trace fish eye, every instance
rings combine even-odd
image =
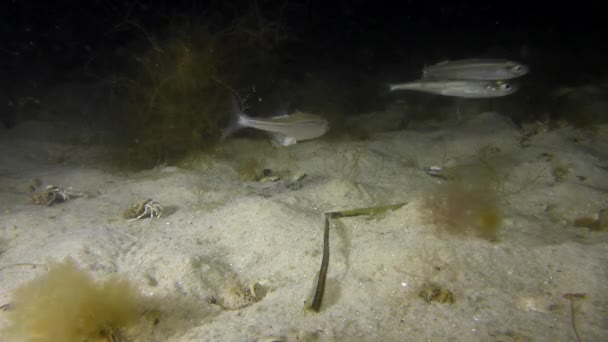
[[[510,84],[505,83],[500,85],[502,90],[508,91],[512,90],[512,88]]]

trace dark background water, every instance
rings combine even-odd
[[[570,87],[602,82],[606,75],[606,25],[599,1],[558,2],[478,1],[322,1],[318,0],[270,1],[128,1],[108,0],[68,1],[4,0],[0,6],[0,71],[2,75],[1,90],[9,99],[22,98],[35,88],[92,75],[96,77],[128,71],[134,66],[128,51],[143,51],[150,43],[170,39],[170,29],[186,22],[203,25],[212,33],[220,32],[248,13],[255,12],[254,19],[246,24],[260,31],[268,22],[282,37],[258,48],[266,53],[254,56],[249,49],[238,56],[243,62],[256,59],[259,70],[238,72],[248,77],[235,78],[232,83],[236,88],[257,87],[258,96],[269,96],[275,89],[305,82],[313,78],[331,85],[328,96],[343,104],[342,111],[354,114],[381,108],[392,98],[383,92],[387,83],[406,81],[419,77],[422,66],[448,59],[485,57],[514,59],[530,65],[532,72],[524,78],[526,86],[518,95],[522,106],[560,87]],[[3,121],[12,126],[10,109],[2,109]]]

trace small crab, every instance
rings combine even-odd
[[[449,304],[454,303],[454,296],[451,291],[440,287],[435,284],[425,284],[420,291],[418,295],[428,303],[432,302],[445,303]]]
[[[87,194],[71,187],[64,188],[59,186],[51,185],[42,186],[42,181],[38,179],[32,179],[28,185],[28,190],[33,203],[39,205],[51,206],[56,203],[64,202],[77,197],[88,197]]]
[[[34,204],[49,206],[53,205],[54,203],[58,203],[66,201],[70,199],[70,191],[66,189],[57,186],[49,185],[44,189],[37,189],[32,192],[31,197]]]
[[[157,202],[151,199],[148,199],[143,201],[135,203],[128,209],[123,213],[123,216],[131,221],[132,221],[146,217],[155,218],[159,218],[162,216],[163,210],[162,206]]]

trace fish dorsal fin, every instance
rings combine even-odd
[[[444,61],[430,65],[431,66],[425,64],[423,68],[422,75],[422,79],[429,79],[434,77],[428,75],[429,73],[428,69],[431,68],[433,68],[445,65],[451,61],[449,60],[442,60]]]
[[[277,115],[278,116],[273,116],[272,119],[277,119],[280,121],[282,120],[280,119],[296,118],[298,118],[306,114],[298,109],[296,109],[293,113],[289,114],[289,113]]]

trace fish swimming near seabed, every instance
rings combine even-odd
[[[266,118],[258,118],[249,116],[242,111],[234,101],[233,108],[235,118],[234,122],[228,126],[223,133],[221,139],[222,140],[239,130],[245,128],[253,128],[267,132],[272,136],[272,140],[274,144],[282,146],[287,146],[295,144],[300,141],[313,139],[322,136],[328,131],[329,127],[328,121],[322,117],[317,115],[296,111],[295,113]]]
[[[522,76],[528,73],[530,70],[528,66],[514,61],[499,59],[464,59],[460,60],[446,61],[423,68],[423,79],[444,80],[506,80]]]
[[[402,90],[408,90],[424,92],[446,96],[450,96],[464,98],[485,98],[500,97],[512,94],[519,88],[514,84],[503,81],[464,80],[431,80],[423,79],[415,81],[399,84],[393,84],[389,86],[389,91]]]

